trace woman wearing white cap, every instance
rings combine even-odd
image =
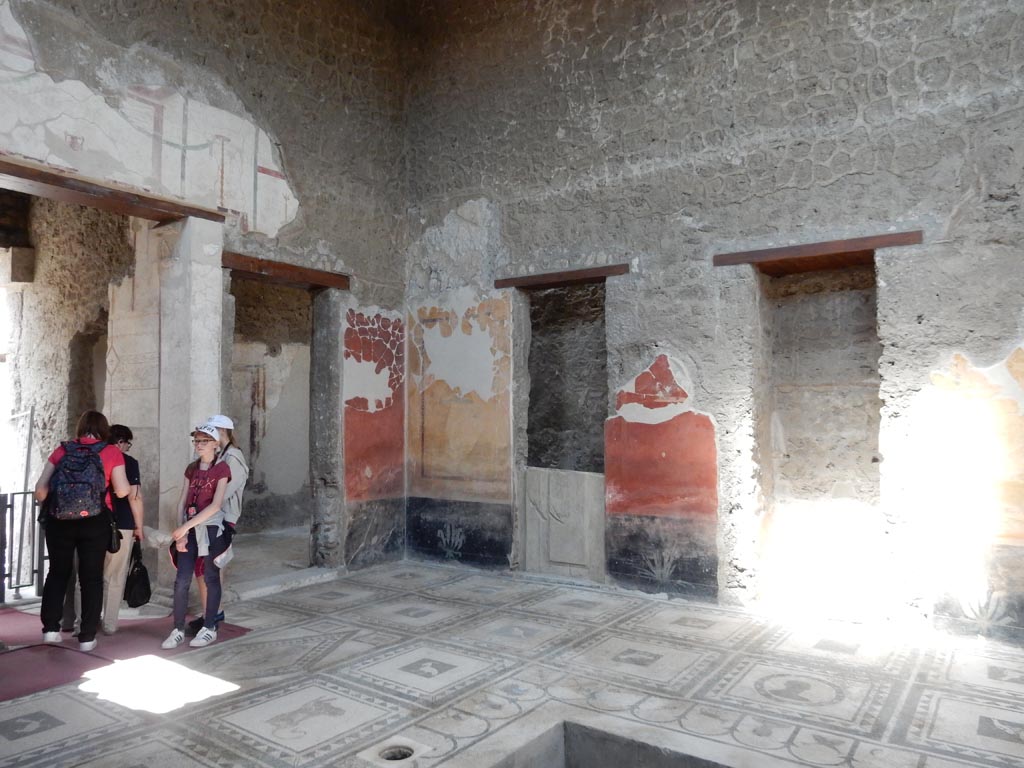
[[[226,488],[222,507],[224,512],[224,532],[229,548],[242,510],[241,500],[249,473],[249,468],[242,452],[235,441],[233,433],[233,421],[225,415],[218,414],[208,417],[206,424],[215,427],[218,433],[219,454],[216,460],[218,464],[224,463],[229,467],[231,476]],[[203,577],[203,560],[196,563],[196,575],[199,588],[200,604],[205,606],[207,594],[205,581]],[[193,635],[201,631],[204,624],[204,618],[200,616],[187,624],[186,634]],[[224,620],[224,614],[221,610],[215,618],[216,626]],[[222,566],[227,564],[222,557]]]
[[[219,439],[217,428],[208,423],[193,429],[192,441],[199,458],[189,464],[185,471],[185,482],[178,503],[180,525],[172,532],[172,551],[177,571],[174,589],[173,619],[174,627],[162,645],[164,649],[175,648],[183,643],[189,589],[197,559],[203,558],[203,577],[206,587],[205,609],[203,627],[190,643],[190,647],[204,647],[217,640],[216,617],[219,610],[221,598],[220,570],[214,560],[228,548],[227,538],[224,534],[224,517],[223,502],[231,473],[228,464],[216,462]]]

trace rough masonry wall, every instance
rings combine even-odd
[[[602,473],[604,469],[604,423],[607,405],[607,381],[603,283],[529,292],[531,330],[529,356],[528,466],[535,467]]]
[[[625,382],[663,352],[686,365],[703,407],[717,426],[719,466],[719,582],[724,600],[749,600],[757,590],[756,546],[763,507],[759,486],[755,384],[764,381],[763,318],[757,283],[751,268],[711,268],[712,253],[919,228],[925,230],[925,246],[878,254],[878,316],[882,353],[881,492],[885,500],[888,474],[901,472],[894,458],[905,438],[904,406],[956,350],[969,350],[986,364],[1002,358],[1020,340],[1021,157],[1024,147],[1022,8],[1011,0],[915,2],[652,2],[525,2],[454,0],[418,4],[423,41],[409,101],[410,239],[414,241],[469,199],[484,199],[497,218],[502,238],[497,277],[626,261],[633,272],[607,281],[608,381]],[[896,561],[907,562],[925,545],[908,536]]]
[[[70,381],[72,340],[80,331],[94,332],[98,317],[106,318],[108,308],[108,285],[131,273],[135,262],[127,218],[92,209],[43,199],[34,199],[30,215],[30,237],[36,252],[35,281],[9,296],[15,338],[10,349],[14,365],[14,412],[36,408],[31,478],[37,478],[41,463],[58,442],[72,436],[78,413],[71,419],[68,412],[69,391],[93,392],[94,400],[86,404],[80,396],[75,398],[82,406],[95,407],[95,387],[89,370],[89,381]]]
[[[881,403],[878,396],[878,362],[881,352],[876,327],[876,294],[873,268],[834,272],[802,274],[778,278],[766,284],[773,304],[774,343],[771,352],[774,408],[771,441],[775,474],[773,501],[796,499],[810,501],[842,497],[877,504],[879,493],[878,433]]]
[[[356,274],[355,293],[394,307],[402,295],[402,227],[395,225],[403,210],[402,163],[402,101],[404,93],[399,32],[390,19],[388,2],[350,3],[265,0],[261,2],[136,0],[127,3],[12,0],[14,14],[28,32],[37,67],[57,80],[70,79],[84,82],[80,100],[89,92],[114,103],[132,102],[150,127],[164,119],[161,105],[170,93],[226,113],[221,123],[235,125],[230,115],[239,115],[267,132],[244,156],[249,166],[239,170],[239,186],[269,190],[283,177],[297,197],[281,220],[292,222],[273,239],[244,233],[262,207],[281,203],[262,198],[230,235],[228,247],[252,255]],[[217,157],[231,156],[252,137],[220,129],[229,141],[217,140],[215,124],[205,153],[211,162],[194,172],[209,173],[207,189],[219,185]],[[144,152],[171,153],[166,160],[176,169],[175,142],[181,142],[179,122],[189,123],[176,99],[166,116],[174,122],[161,143],[140,148]],[[62,147],[82,131],[57,115],[46,124]],[[125,153],[140,149],[124,145]]]

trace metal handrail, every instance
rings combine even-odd
[[[31,587],[40,597],[48,558],[46,553],[41,525],[37,522],[38,505],[31,490],[12,493],[0,494],[0,562],[3,568],[0,580],[0,603],[7,602],[7,591],[13,591],[13,600],[22,599],[21,590]]]

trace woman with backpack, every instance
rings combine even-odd
[[[46,544],[49,555],[49,569],[44,586],[40,612],[44,643],[61,643],[60,629],[65,593],[76,553],[78,558],[78,576],[81,587],[81,614],[78,638],[80,650],[89,652],[96,648],[96,632],[100,619],[103,596],[103,569],[111,532],[112,491],[118,497],[125,497],[130,491],[123,455],[117,447],[109,444],[109,423],[101,412],[89,410],[78,418],[75,440],[64,442],[51,453],[35,486],[35,497],[44,507],[43,518]]]
[[[173,614],[174,627],[161,647],[165,649],[175,648],[184,642],[185,619],[192,576],[199,558],[203,558],[203,577],[206,588],[203,627],[190,643],[190,647],[205,647],[217,639],[216,620],[221,598],[220,568],[213,561],[227,549],[228,541],[224,531],[224,513],[223,504],[227,485],[231,478],[231,470],[226,463],[216,461],[219,444],[218,429],[208,423],[193,429],[192,440],[198,458],[185,469],[185,482],[178,503],[180,525],[171,533],[175,543],[171,545],[177,571],[174,589]]]

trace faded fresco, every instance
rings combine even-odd
[[[507,565],[512,545],[510,385],[511,367],[511,300],[504,294],[491,295],[466,288],[439,295],[437,303],[415,305],[409,315],[409,385],[407,431],[408,486],[407,519],[407,550],[423,555],[486,565]]]
[[[344,430],[346,497],[350,502],[404,497],[404,457],[405,371],[404,359],[405,329],[400,314],[374,309],[364,312],[348,310],[344,335]]]
[[[0,143],[4,152],[93,178],[140,188],[160,195],[182,198],[190,203],[233,212],[240,217],[242,230],[273,236],[295,216],[299,205],[278,163],[271,139],[249,119],[206,104],[161,84],[112,85],[113,92],[95,92],[79,80],[56,80],[38,70],[25,32],[12,15],[9,1],[0,0]]]
[[[408,431],[410,496],[511,503],[511,459],[510,396],[511,352],[510,301],[503,296],[479,297],[470,288],[454,292],[436,305],[415,307],[409,315],[410,343],[410,374]]]
[[[613,576],[645,589],[663,590],[711,597],[717,593],[717,450],[714,424],[709,416],[694,410],[689,402],[688,378],[682,365],[660,354],[650,366],[616,394],[616,415],[606,421],[605,472],[607,521],[606,536],[607,570]]]
[[[939,608],[976,624],[984,632],[1000,625],[1024,626],[1024,343],[994,365],[982,368],[961,354],[954,355],[948,367],[932,374],[925,415],[929,425],[914,435],[920,456],[917,479],[926,508],[921,510],[918,535],[937,556],[936,573],[943,587],[945,601]]]
[[[693,411],[686,403],[689,394],[680,386],[667,356],[661,354],[649,368],[616,394],[616,415],[606,422],[606,502],[608,515],[627,514],[715,519],[717,513],[717,458],[714,426],[709,416]]]

